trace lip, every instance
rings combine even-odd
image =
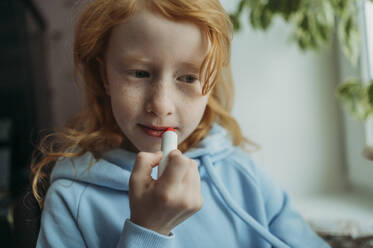
[[[167,128],[171,127],[172,126],[158,126],[148,125],[138,124],[145,133],[150,136],[157,137],[162,137],[163,133]],[[172,128],[177,129],[173,127],[172,127]]]

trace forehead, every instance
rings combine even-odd
[[[184,59],[202,62],[208,51],[208,41],[202,29],[197,25],[191,22],[181,21],[176,22],[167,19],[160,15],[152,13],[146,10],[137,13],[122,23],[113,28],[108,45],[107,54],[113,56],[124,55],[128,53],[139,53],[139,55],[156,59]]]

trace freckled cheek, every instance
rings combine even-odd
[[[125,122],[130,120],[130,119],[134,118],[139,114],[141,106],[142,106],[141,101],[142,98],[138,91],[134,91],[129,89],[123,89],[118,88],[120,89],[113,89],[115,90],[112,95],[112,102],[114,111],[121,122]]]
[[[205,98],[198,103],[198,107],[196,107],[196,111],[197,119],[199,119],[198,122],[199,123],[201,118],[202,118],[206,107],[208,98]]]
[[[184,99],[183,108],[182,106],[180,113],[181,111],[180,118],[182,119],[182,123],[185,125],[184,127],[187,132],[188,133],[193,131],[200,122],[203,116],[206,106],[208,98],[206,97],[200,98],[202,97],[197,97],[199,98],[188,99]]]

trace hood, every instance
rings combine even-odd
[[[51,183],[58,179],[68,179],[110,188],[118,190],[123,190],[128,191],[128,184],[131,173],[137,154],[129,151],[117,148],[103,154],[103,155],[100,159],[96,161],[92,154],[88,152],[77,158],[64,158],[59,160],[56,164],[51,175]],[[225,158],[232,152],[234,148],[231,141],[227,135],[227,131],[222,127],[215,123],[212,127],[208,134],[196,147],[191,149],[184,153],[185,156],[196,160],[199,165],[202,157],[209,155],[212,162]],[[152,176],[154,179],[157,174],[157,167],[152,170]]]

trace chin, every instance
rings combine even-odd
[[[161,149],[160,145],[158,148],[158,146],[154,146],[152,147],[138,147],[137,149],[142,152],[154,153],[160,151]]]

